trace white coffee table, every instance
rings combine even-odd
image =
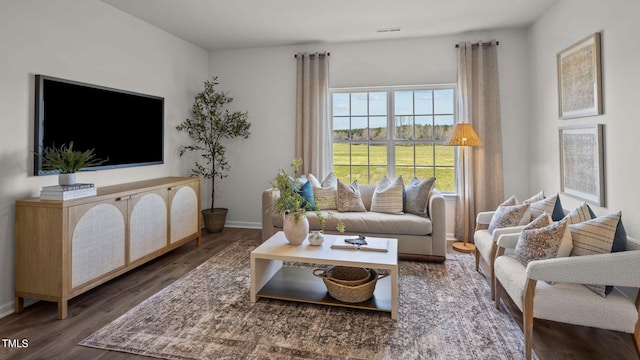
[[[397,239],[388,239],[388,252],[382,252],[348,249],[332,249],[331,246],[338,235],[324,235],[325,239],[321,246],[311,246],[307,239],[300,245],[290,245],[286,239],[283,232],[278,232],[251,252],[251,287],[250,292],[251,302],[256,302],[259,297],[303,302],[390,312],[392,320],[398,318],[398,276]],[[283,266],[284,261],[323,265],[347,266],[388,270],[390,275],[381,279],[377,282],[373,297],[367,301],[359,303],[345,303],[334,299],[329,295],[322,279],[313,275],[313,269],[293,266]]]

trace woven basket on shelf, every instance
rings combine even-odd
[[[347,303],[357,303],[369,300],[373,295],[377,281],[377,280],[388,276],[388,274],[378,274],[375,269],[369,269],[369,276],[367,282],[355,286],[351,286],[338,283],[325,276],[321,276],[330,296],[340,301]]]
[[[316,276],[329,279],[337,283],[350,286],[360,285],[366,283],[370,277],[370,273],[368,269],[364,268],[341,266],[334,266],[326,270],[316,269],[312,272]]]

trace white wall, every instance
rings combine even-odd
[[[166,33],[97,0],[37,0],[33,1],[3,1],[0,13],[0,254],[0,317],[13,311],[14,247],[14,228],[15,200],[39,195],[41,186],[56,184],[56,176],[32,177],[34,74],[42,74],[164,97],[165,101],[165,164],[126,169],[84,173],[78,174],[79,180],[101,186],[165,176],[187,175],[190,164],[177,158],[177,147],[185,140],[176,134],[174,127],[189,115],[193,97],[208,75],[208,52]],[[86,121],[91,127],[91,118]]]
[[[637,165],[638,141],[636,135],[640,130],[638,103],[640,96],[640,69],[638,65],[640,57],[640,22],[636,19],[640,11],[640,2],[633,0],[561,0],[534,24],[529,33],[531,61],[531,84],[533,91],[529,132],[531,136],[531,160],[528,172],[531,178],[530,193],[541,189],[548,193],[557,193],[560,189],[558,127],[591,124],[605,124],[605,167],[607,207],[593,209],[598,214],[621,210],[625,227],[630,236],[638,237],[640,233],[640,223],[634,220],[640,218],[640,192],[637,185],[640,169]],[[604,115],[567,120],[558,120],[556,53],[595,32],[602,32],[602,65]],[[563,207],[571,209],[581,202],[569,196],[562,196]]]
[[[455,83],[457,76],[455,44],[461,41],[498,40],[502,114],[505,178],[505,193],[523,197],[528,193],[529,181],[527,174],[528,139],[521,129],[526,128],[529,117],[528,59],[526,42],[527,36],[525,29],[512,29],[459,35],[398,40],[340,43],[217,51],[210,52],[209,73],[219,77],[221,90],[229,91],[234,100],[233,109],[248,111],[253,135],[242,143],[234,143],[230,161],[232,168],[228,178],[224,179],[217,188],[216,206],[229,207],[228,224],[261,227],[261,192],[269,186],[269,182],[279,168],[288,167],[294,156],[294,136],[296,65],[294,54],[300,51],[330,51],[330,87],[379,86]]]

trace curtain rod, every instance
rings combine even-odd
[[[325,56],[330,56],[330,54],[328,51],[326,54],[322,53],[319,53],[320,56],[327,55]],[[294,58],[297,58],[297,54],[294,54]]]
[[[459,48],[459,44],[457,44],[456,43],[455,48]],[[490,44],[490,42],[485,42],[487,43],[482,43],[483,45],[487,44]],[[496,41],[496,45],[499,45],[499,41]],[[471,44],[474,45],[478,45],[475,43]]]

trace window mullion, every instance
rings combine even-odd
[[[432,134],[432,154],[433,174],[434,178],[436,175],[436,169],[438,164],[436,162],[436,146],[435,137],[433,133]],[[435,92],[431,91],[432,94],[431,99],[431,106],[432,112],[431,110],[432,115],[431,119],[432,127],[432,132],[435,132],[435,127],[436,123],[435,120],[436,116],[435,111]]]
[[[395,171],[396,167],[395,160],[396,156],[395,141],[395,104],[393,96],[393,91],[387,91],[387,125],[389,130],[387,132],[387,167],[390,177],[395,178],[396,176]]]

